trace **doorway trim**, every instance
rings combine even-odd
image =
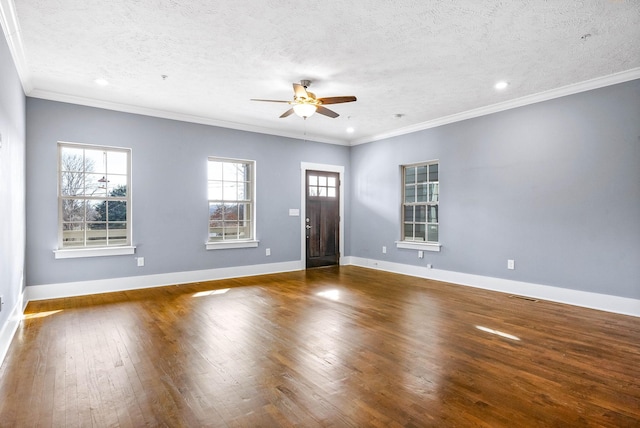
[[[300,222],[301,244],[301,264],[306,270],[306,232],[305,228],[306,210],[306,174],[307,170],[312,170],[339,173],[339,178],[339,248],[340,256],[338,261],[338,265],[342,265],[345,259],[344,252],[344,173],[345,167],[340,165],[321,164],[315,163],[301,162],[301,177]]]

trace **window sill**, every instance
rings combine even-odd
[[[82,258],[107,256],[130,255],[135,253],[135,246],[118,246],[116,247],[106,247],[86,248],[64,249],[53,250],[55,259]]]
[[[439,252],[442,245],[439,243],[431,243],[411,241],[396,241],[397,248],[402,249],[407,249],[418,250]]]
[[[207,250],[229,249],[238,248],[251,248],[258,247],[259,240],[244,240],[240,241],[227,241],[207,242],[205,245]]]

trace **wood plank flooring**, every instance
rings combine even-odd
[[[640,427],[640,319],[542,301],[531,302],[488,291],[354,267],[339,267],[45,301],[31,302],[0,372],[0,427],[138,427],[142,426],[183,427],[454,427]]]

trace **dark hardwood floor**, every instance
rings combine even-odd
[[[530,427],[640,427],[640,319],[542,301],[532,302],[498,293],[354,267],[331,268],[30,303],[0,373],[0,427],[158,426],[179,427],[317,427],[423,427]]]

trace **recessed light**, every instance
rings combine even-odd
[[[100,86],[106,86],[110,83],[105,79],[103,78],[99,78],[94,80],[95,83]]]
[[[495,89],[500,90],[506,89],[509,85],[509,83],[505,81],[498,81],[494,86]]]
[[[348,127],[346,130],[346,132],[350,134],[354,132],[355,131],[353,127]]]

